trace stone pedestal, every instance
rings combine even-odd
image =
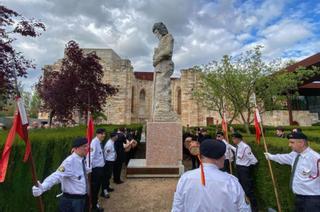
[[[146,145],[147,143],[146,161],[148,166],[163,165],[175,166],[179,165],[179,161],[182,161],[182,127],[180,123],[174,122],[147,122],[147,136]]]
[[[147,125],[146,148],[146,159],[136,159],[130,160],[127,170],[127,177],[178,177],[182,174],[184,170],[184,166],[182,164],[182,127],[180,123],[176,122],[148,122]]]

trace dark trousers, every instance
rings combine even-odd
[[[86,202],[86,198],[82,198],[76,199],[70,198],[63,196],[61,196],[59,203],[59,212],[84,212],[85,210]]]
[[[226,159],[224,162],[224,167],[219,170],[230,173],[230,168],[229,159]]]
[[[102,185],[104,174],[104,167],[96,167],[92,169],[91,180],[91,187],[92,197],[91,195],[92,203],[92,208],[95,208],[97,204],[98,200],[98,195],[100,188]]]
[[[123,163],[122,160],[118,161],[120,160],[116,160],[114,163],[113,170],[113,176],[114,182],[118,182],[121,181],[120,176],[121,176],[122,164]]]
[[[241,185],[243,188],[246,195],[249,199],[251,204],[251,208],[253,212],[258,211],[258,208],[257,201],[254,195],[254,187],[252,175],[252,167],[250,166],[248,167],[244,166],[236,165],[237,171],[237,176]]]
[[[295,211],[298,212],[320,212],[320,195],[315,196],[297,195],[295,197]]]
[[[113,171],[113,169],[114,161],[105,161],[104,172],[104,176],[102,184],[102,190],[103,188],[102,192],[102,194],[104,189],[108,189],[110,186],[110,179],[112,175]]]
[[[199,167],[199,161],[197,157],[198,156],[191,155],[192,167],[192,169],[195,169]]]

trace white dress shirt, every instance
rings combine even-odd
[[[92,140],[92,141],[90,145],[90,155],[92,168],[100,167],[104,167],[105,163],[103,154],[103,150],[102,149],[100,140],[96,137]]]
[[[43,181],[42,185],[45,191],[50,189],[53,185],[60,183],[61,183],[61,188],[62,192],[66,193],[71,194],[83,195],[87,193],[86,182],[86,177],[84,173],[82,162],[84,158],[79,156],[75,153],[73,153],[65,159],[57,170],[49,176]],[[87,174],[89,171],[89,169],[86,169]]]
[[[293,178],[292,185],[292,189],[295,194],[302,195],[320,195],[320,178],[319,174],[320,164],[320,155],[309,147],[303,151],[300,155]],[[292,153],[286,154],[282,154],[270,155],[269,159],[281,164],[285,164],[293,166],[296,157],[297,157],[298,153],[294,151],[290,152]]]
[[[225,159],[228,159],[231,163],[233,160],[233,153],[228,143],[225,139],[222,139],[222,140],[225,144],[226,146]]]
[[[104,147],[105,160],[108,161],[115,161],[116,159],[116,152],[114,147],[114,143],[116,143],[110,138],[107,142]]]
[[[200,168],[186,172],[181,177],[178,183],[174,196],[172,212],[217,212],[221,211],[232,212],[238,212],[251,211],[250,205],[245,202],[245,194],[237,178],[225,172],[220,171],[216,165],[204,163],[205,181],[206,183],[204,187],[201,183],[201,179]]]
[[[249,167],[248,166],[256,164],[258,161],[254,155],[251,150],[251,147],[247,144],[242,141],[241,141],[237,144],[237,148],[236,148],[229,144],[229,146],[232,150],[236,152],[236,165],[245,166]]]

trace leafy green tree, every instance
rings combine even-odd
[[[249,134],[249,124],[253,121],[253,113],[255,105],[252,98],[255,93],[257,97],[256,98],[260,111],[271,110],[283,108],[283,104],[288,95],[295,94],[300,84],[305,80],[320,72],[318,69],[309,70],[300,68],[294,72],[287,72],[279,59],[267,62],[262,60],[261,46],[258,46],[253,49],[234,57],[225,55],[220,62],[213,62],[207,65],[201,67],[197,67],[202,73],[201,86],[195,91],[195,96],[203,102],[206,106],[210,105],[209,109],[215,108],[222,115],[223,108],[222,105],[225,104],[228,111],[232,114],[231,121],[239,117]]]

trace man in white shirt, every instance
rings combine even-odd
[[[235,212],[245,212],[250,211],[250,205],[245,202],[245,195],[243,190],[236,177],[220,170],[218,170],[224,166],[224,156],[226,149],[226,145],[222,142],[211,139],[206,139],[201,143],[200,148],[201,159],[204,167],[204,173],[205,185],[202,184],[201,179],[201,168],[195,169],[187,172],[182,175],[178,183],[174,196],[172,212],[189,212],[198,211],[205,212],[209,211],[216,212],[222,211]]]
[[[67,157],[62,163],[58,169],[44,180],[43,183],[38,182],[38,186],[33,186],[32,188],[33,196],[39,196],[46,191],[50,189],[55,184],[61,183],[61,189],[63,193],[60,199],[59,204],[59,212],[67,212],[72,211],[81,212],[85,211],[85,205],[88,192],[89,191],[87,174],[90,172],[85,163],[85,156],[88,150],[87,138],[78,138],[74,140],[72,147],[72,154]]]
[[[287,136],[289,140],[289,145],[293,151],[287,154],[275,154],[265,153],[265,155],[268,160],[272,160],[281,164],[291,165],[292,169],[290,181],[290,187],[295,195],[295,210],[298,211],[311,212],[320,211],[320,170],[320,154],[311,149],[308,145],[307,136],[300,132],[293,132]]]
[[[104,169],[105,161],[102,147],[102,143],[105,139],[106,135],[105,129],[101,128],[100,128],[96,130],[96,136],[92,141],[90,145],[90,155],[92,170],[91,180],[92,202],[92,209],[95,210],[102,211],[103,209],[99,207],[98,202],[98,195],[100,188],[102,185],[104,174]]]
[[[112,175],[113,170],[113,166],[117,156],[115,149],[114,144],[118,137],[118,135],[116,132],[112,132],[110,135],[110,139],[107,141],[104,147],[105,163],[104,171],[105,175],[102,185],[103,191],[103,195],[107,198],[109,198],[109,196],[108,192],[110,192],[114,191],[114,189],[110,187],[110,179]]]
[[[258,207],[256,198],[255,197],[254,193],[253,172],[253,166],[258,162],[251,150],[251,147],[242,140],[242,136],[240,133],[236,132],[232,134],[232,138],[233,142],[237,146],[236,148],[229,144],[229,146],[234,152],[235,150],[235,159],[237,174],[238,179],[244,190],[246,195],[249,199],[251,204],[251,207],[252,211],[258,211]]]
[[[230,168],[232,167],[230,167],[233,160],[233,153],[229,145],[228,146],[228,142],[225,140],[224,133],[222,131],[218,131],[216,134],[216,139],[225,143],[226,147],[225,158],[224,167],[220,170],[230,173]]]

